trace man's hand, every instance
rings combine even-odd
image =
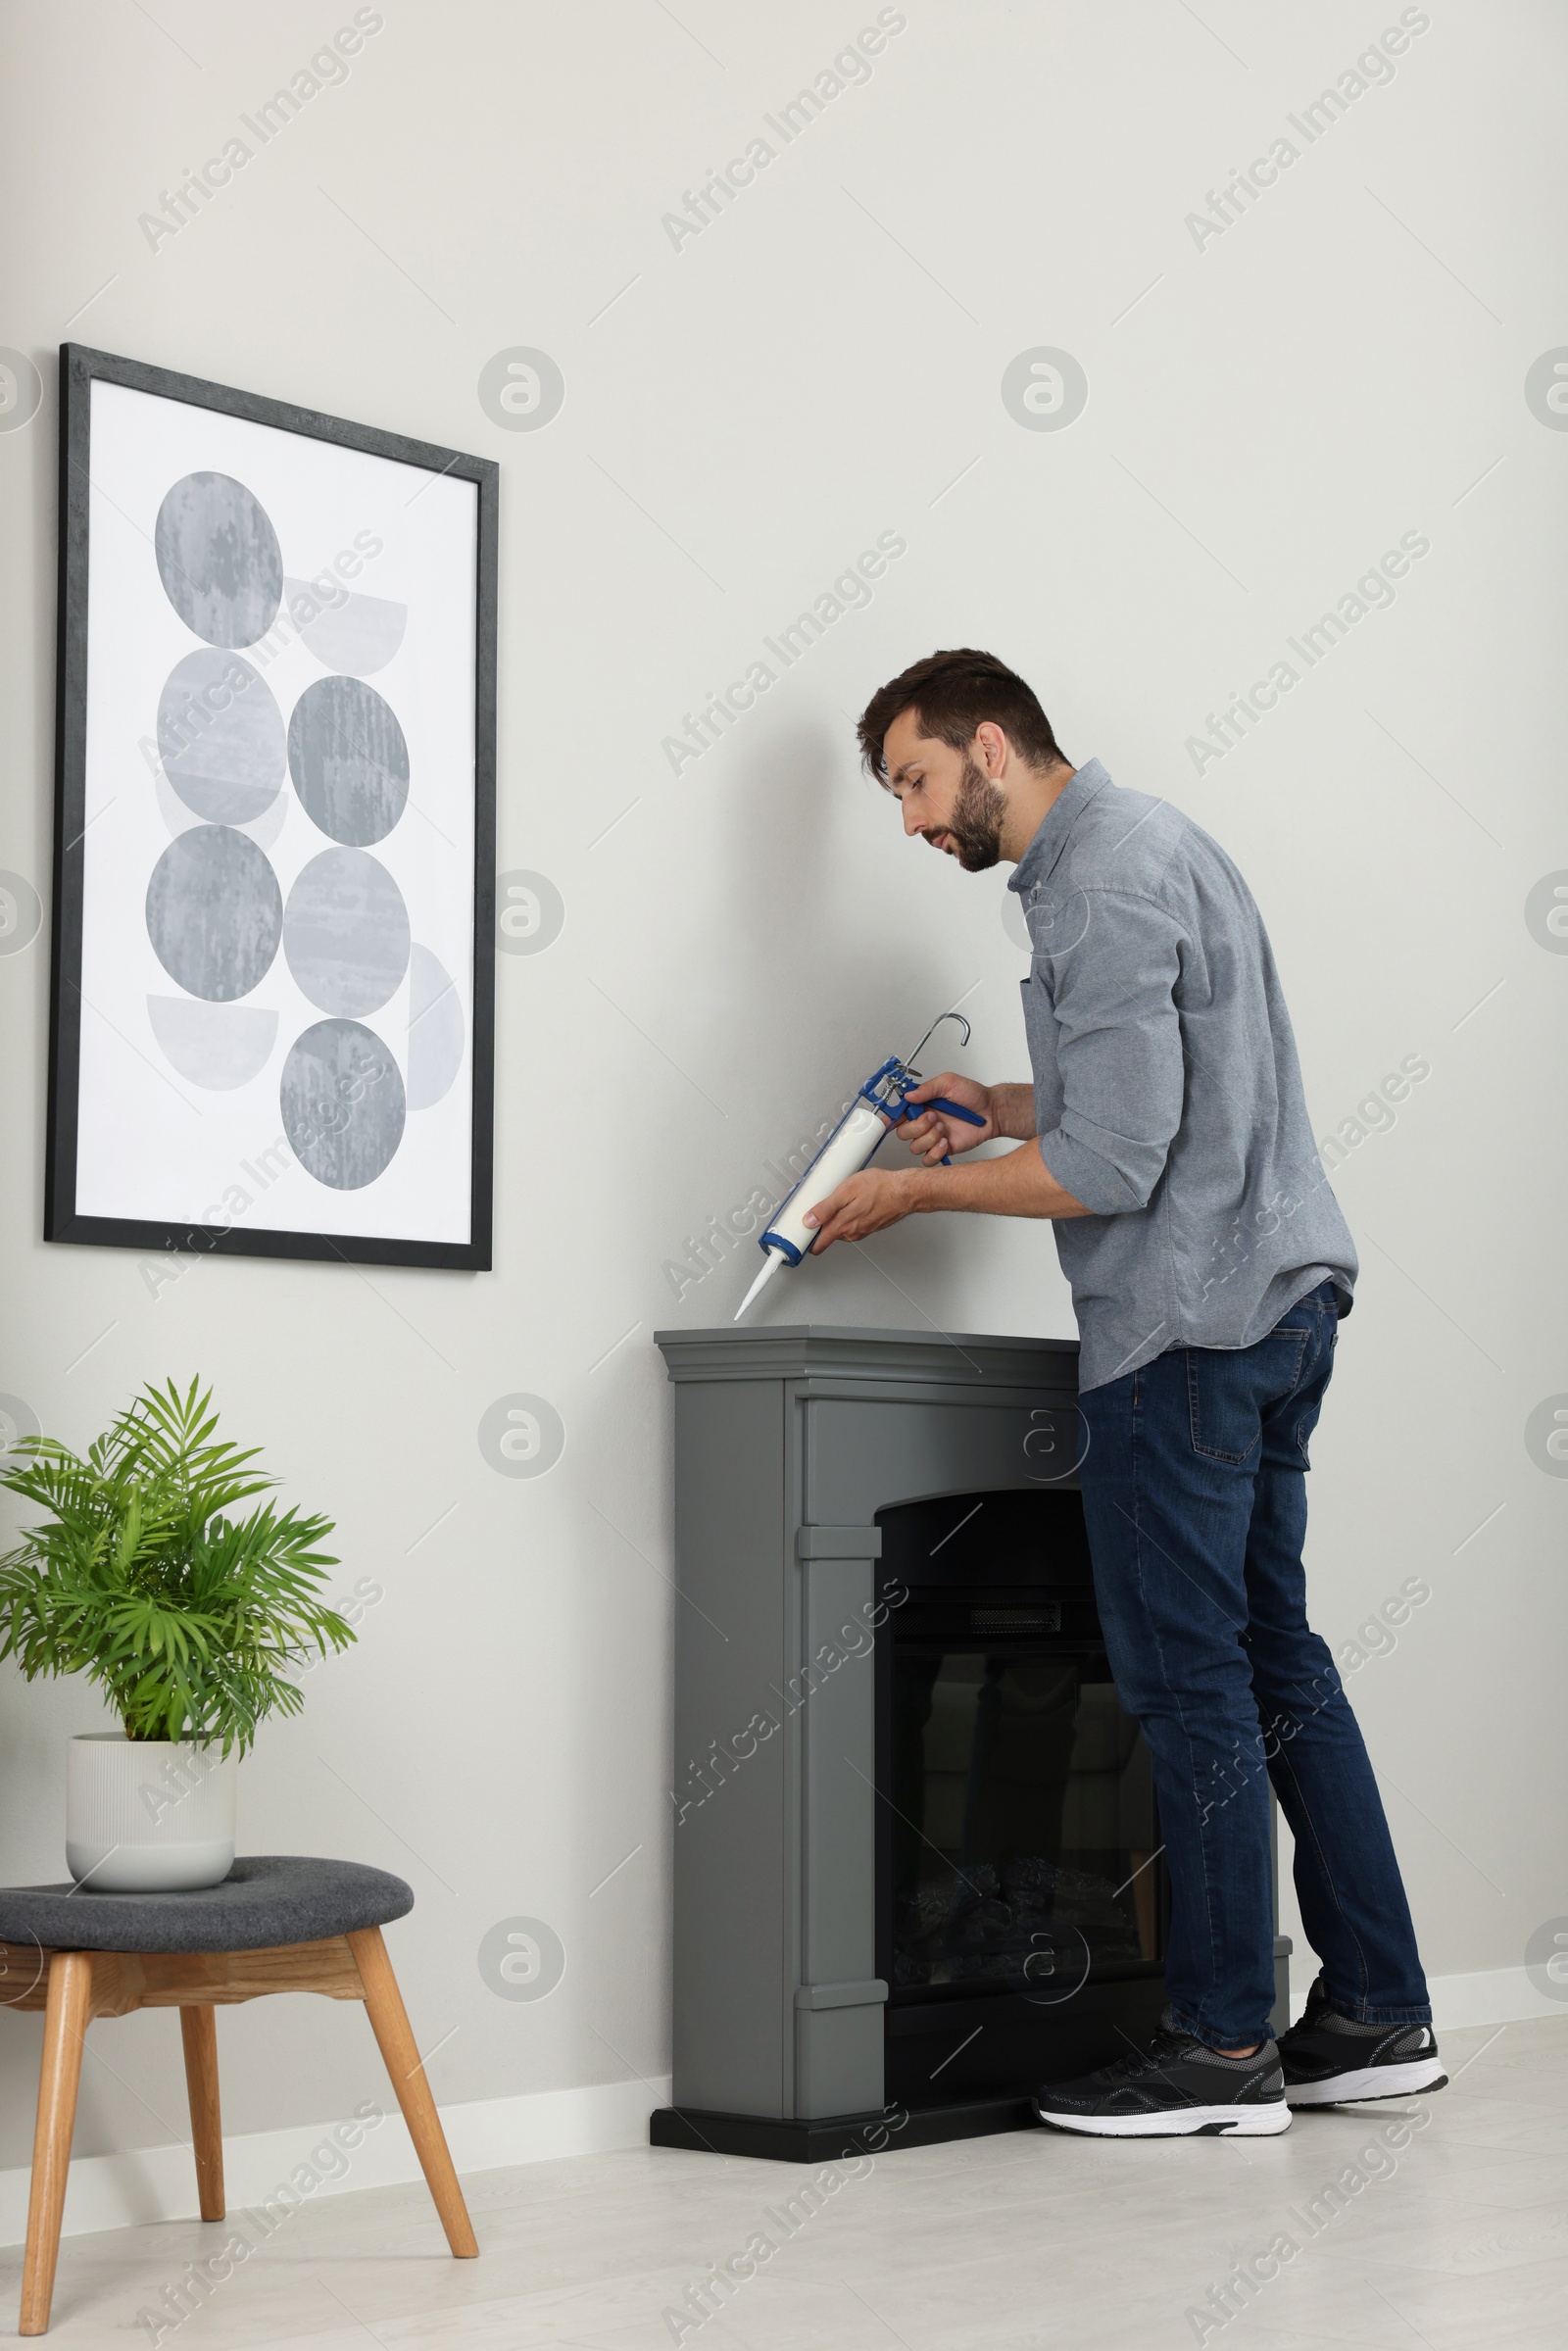
[[[902,1172],[866,1168],[813,1204],[803,1221],[818,1228],[810,1253],[820,1253],[835,1241],[859,1241],[909,1214],[945,1210],[1051,1219],[1075,1218],[1093,1213],[1054,1179],[1031,1140],[1017,1150],[960,1167],[922,1166]],[[990,1090],[1022,1120],[1032,1116],[1025,1088]],[[949,1076],[928,1083],[945,1087],[956,1082]],[[1007,1101],[1015,1093],[1021,1098],[1015,1105]],[[987,1091],[974,1086],[970,1095]]]
[[[818,1229],[809,1253],[820,1253],[835,1241],[859,1241],[907,1215],[915,1206],[913,1173],[867,1168],[845,1181],[806,1213],[803,1222]]]
[[[945,1155],[960,1153],[1004,1132],[995,1120],[991,1088],[955,1072],[945,1072],[914,1087],[906,1099],[916,1105],[939,1095],[980,1114],[986,1123],[979,1127],[931,1109],[901,1122],[896,1132],[922,1165],[938,1166]]]

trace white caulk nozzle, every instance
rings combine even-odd
[[[763,1265],[739,1307],[733,1319],[737,1322],[741,1319],[780,1265],[785,1262],[782,1251],[770,1249],[765,1252]]]

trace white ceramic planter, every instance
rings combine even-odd
[[[238,1754],[186,1741],[131,1741],[122,1733],[76,1735],[68,1746],[67,1859],[72,1879],[95,1891],[172,1891],[214,1886],[226,1877],[234,1860]]]

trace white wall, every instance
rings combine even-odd
[[[1070,754],[1173,799],[1221,839],[1253,882],[1282,960],[1320,1134],[1411,1053],[1432,1071],[1338,1179],[1365,1273],[1317,1447],[1311,1558],[1320,1627],[1338,1644],[1411,1574],[1433,1597],[1353,1680],[1435,1975],[1518,1969],[1533,1929],[1568,1909],[1561,1863],[1562,1487],[1526,1453],[1526,1417],[1568,1383],[1560,1232],[1562,960],[1526,928],[1527,894],[1568,861],[1560,727],[1560,494],[1568,441],[1526,407],[1525,370],[1566,334],[1555,260],[1563,20],[1548,6],[1432,0],[1429,27],[1238,222],[1199,246],[1185,218],[1400,16],[1396,6],[1034,5],[907,0],[906,28],[718,220],[675,249],[661,218],[812,76],[877,13],[867,0],[558,7],[385,0],[382,29],[198,218],[151,250],[137,218],[351,18],[347,5],[161,3],[15,15],[2,169],[13,254],[0,329],[45,375],[40,413],[0,439],[7,569],[0,861],[48,893],[54,604],[54,347],[64,335],[502,461],[501,866],[550,875],[567,915],[547,953],[499,956],[498,1267],[490,1277],[204,1261],[155,1296],[134,1253],[41,1245],[47,936],[0,959],[9,1069],[3,1388],[82,1444],[144,1378],[199,1373],[302,1501],[339,1520],[343,1571],[385,1586],[355,1650],[312,1676],[304,1719],[268,1730],[244,1774],[245,1845],[353,1855],[408,1875],[418,1905],[392,1944],[443,2101],[511,2097],[663,2073],[668,1936],[669,1406],[653,1329],[728,1319],[742,1267],[673,1293],[663,1267],[876,1061],[962,995],[981,1075],[1025,1071],[1002,887],[903,844],[893,809],[856,771],[850,721],[870,688],[933,645],[987,644],[1031,675]],[[1049,1234],[924,1220],[776,1285],[773,1316],[981,1331],[1070,1331]],[[378,2086],[369,2037],[351,2014],[303,2001],[223,2019],[226,2122],[259,2132],[343,2113]],[[60,1877],[64,1739],[101,1718],[84,1687],[24,1684],[0,1668],[0,1883]],[[722,742],[673,775],[661,740],[884,531],[907,552]],[[78,2146],[90,2154],[182,2135],[172,2023],[143,2015],[92,2035]],[[1240,746],[1197,771],[1186,740],[1408,531],[1431,551]],[[516,1390],[548,1396],[568,1432],[560,1465],[535,1482],[495,1475],[475,1438],[485,1407]],[[485,362],[514,345],[543,347],[564,371],[565,407],[543,431],[502,430],[475,391]],[[1063,431],[1023,430],[998,391],[1007,363],[1037,345],[1065,348],[1088,371],[1088,408]],[[504,2002],[480,1979],[480,1938],[517,1914],[551,1922],[568,1964],[548,2000]],[[0,2031],[0,2165],[25,2158],[37,2023]]]

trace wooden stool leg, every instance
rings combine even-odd
[[[90,2016],[93,1962],[91,1953],[56,1951],[50,1961],[19,2331],[23,2336],[44,2334],[48,2326],[59,2245],[85,2030]]]
[[[351,1932],[347,1936],[365,1986],[368,2017],[454,2257],[476,2257],[478,2249],[435,2105],[379,1929]]]
[[[182,2005],[179,2010],[201,2217],[204,2221],[221,2221],[225,2216],[225,2202],[215,2007],[210,2005]]]

